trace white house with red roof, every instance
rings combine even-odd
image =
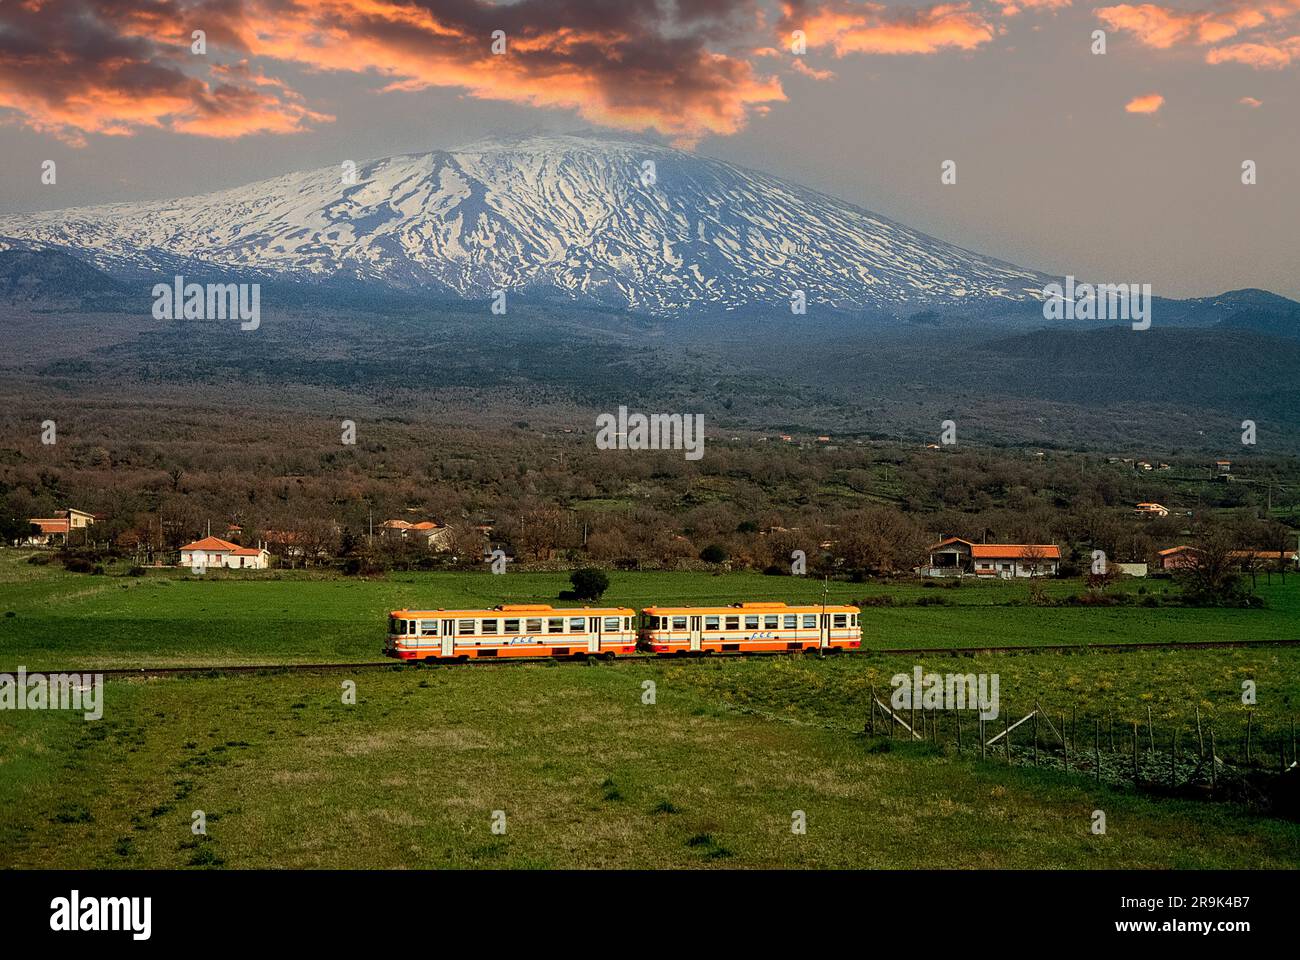
[[[950,537],[931,546],[928,564],[916,569],[923,576],[958,576],[973,575],[979,577],[1014,578],[1057,575],[1061,559],[1060,547],[1054,544],[981,544],[954,537]]]
[[[212,536],[181,546],[181,565],[188,567],[220,567],[230,569],[267,569],[270,564],[270,553],[260,545],[256,548],[246,547]]]

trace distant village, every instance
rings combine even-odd
[[[293,567],[328,564],[336,560],[336,553],[299,532],[266,530],[247,543],[241,526],[231,523],[219,537],[210,533],[165,554],[154,554],[150,567],[219,568],[234,570],[266,570],[274,566]],[[1063,555],[1059,544],[977,542],[957,537],[947,537],[929,546],[927,559],[909,571],[921,577],[999,579],[1054,577],[1062,573]],[[424,552],[428,555],[453,555],[459,544],[451,527],[428,519],[413,521],[395,518],[381,521],[367,533],[367,542]],[[93,541],[93,526],[103,518],[84,510],[69,508],[52,517],[30,518],[30,535],[13,545],[57,549]],[[1197,565],[1201,548],[1188,544],[1176,544],[1157,551],[1145,561],[1114,561],[1106,566],[1113,576],[1145,577],[1155,573],[1171,573]],[[1239,570],[1300,569],[1300,549],[1230,551],[1226,557]],[[473,552],[461,550],[474,559],[487,558],[494,547],[491,524],[473,525],[478,542]],[[1133,507],[1136,517],[1169,517],[1170,509],[1156,502],[1139,502]],[[834,540],[820,543],[823,550],[833,551]],[[343,533],[334,525],[335,539]],[[504,548],[501,554],[513,560]]]

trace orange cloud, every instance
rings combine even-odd
[[[735,35],[737,21],[753,32],[753,0],[704,0],[675,8],[650,0],[627,0],[614,4],[591,0],[521,0],[507,5],[486,0],[61,0],[61,17],[36,17],[19,8],[0,4],[0,105],[15,110],[26,125],[76,138],[88,133],[128,133],[151,126],[214,137],[293,132],[332,118],[311,109],[277,78],[246,67],[291,64],[310,71],[379,75],[385,91],[416,91],[434,87],[463,89],[471,97],[572,110],[594,123],[629,130],[655,130],[688,147],[707,134],[731,134],[743,128],[751,114],[786,98],[777,78],[760,76],[748,56],[712,48],[710,41]],[[209,55],[196,57],[189,51],[191,28],[206,30]],[[505,32],[506,54],[496,56],[491,45],[495,30]],[[233,52],[244,67],[234,70],[224,60]],[[10,56],[13,47],[30,53],[28,62]],[[70,68],[87,47],[90,62]]]
[[[1253,109],[1262,106],[1262,101],[1253,97],[1248,96],[1240,98],[1239,103],[1242,105],[1249,107]]]
[[[1300,34],[1292,34],[1300,25],[1289,22],[1300,17],[1300,0],[1235,0],[1212,10],[1181,10],[1155,4],[1121,5],[1099,8],[1095,13],[1109,27],[1131,33],[1145,46],[1161,50],[1183,45],[1209,47],[1203,58],[1210,64],[1234,62],[1260,69],[1281,68],[1300,60]]]
[[[1135,97],[1125,105],[1126,112],[1137,114],[1154,114],[1163,106],[1165,99],[1162,95],[1155,93]]]
[[[814,9],[793,1],[786,4],[782,26],[784,30],[803,29],[809,48],[831,46],[838,58],[854,53],[883,54],[933,54],[946,49],[971,50],[991,41],[997,32],[995,26],[968,2],[945,3],[917,9],[887,7],[876,3],[854,3],[847,0],[834,0]]]

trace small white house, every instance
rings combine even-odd
[[[210,535],[209,537],[181,546],[181,565],[187,567],[220,567],[230,569],[267,569],[270,564],[270,553],[260,546],[253,548],[246,548]]]

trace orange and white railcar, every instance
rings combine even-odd
[[[789,605],[783,602],[747,602],[720,607],[645,607],[645,635],[650,649],[657,654],[678,654],[724,652],[781,652],[807,650],[836,651],[859,648],[861,643],[860,610],[855,606]]]
[[[548,605],[517,604],[477,610],[398,610],[390,613],[385,655],[405,660],[464,660],[515,657],[563,657],[585,655],[611,659],[617,655],[634,653],[636,648],[635,610],[628,608],[554,608]]]

